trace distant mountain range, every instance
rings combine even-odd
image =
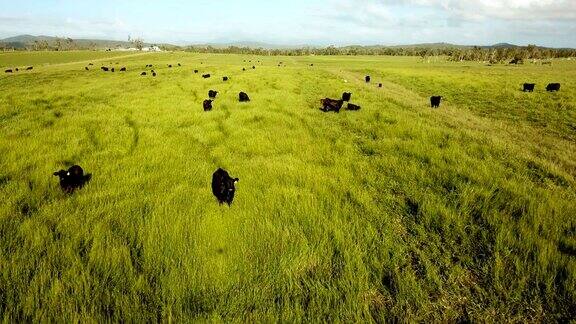
[[[32,47],[37,42],[47,42],[49,46],[54,47],[58,41],[66,42],[67,38],[62,37],[21,35],[19,36],[11,37],[0,40],[0,44],[17,49],[22,49]],[[287,49],[310,48],[322,48],[327,46],[311,45],[283,45],[258,42],[222,42],[220,43],[191,44],[187,46],[203,47],[226,48],[231,46],[240,47],[271,49]],[[95,48],[99,49],[125,47],[123,48],[133,47],[133,43],[126,41],[105,40],[95,39],[72,39],[72,43],[75,48]],[[424,43],[420,44],[394,45],[358,45],[336,46],[342,48],[351,48],[355,47],[374,48],[455,48],[470,48],[474,46],[470,45],[459,45],[447,43]],[[478,46],[482,48],[515,48],[521,46],[507,43],[499,43],[494,45]],[[161,46],[175,47],[175,45],[167,44],[157,44],[145,43],[144,46],[156,45]]]
[[[3,43],[10,47],[21,49],[34,46],[36,42],[46,42],[50,46],[55,46],[59,40],[64,43],[68,40],[64,37],[43,36],[45,35],[38,36],[28,35],[18,35],[20,36],[11,37],[0,40],[0,43]],[[92,47],[100,49],[106,48],[129,47],[133,47],[133,43],[126,41],[105,40],[95,39],[71,39],[73,45],[77,48],[92,48]],[[156,44],[145,43],[144,46],[156,45]],[[160,45],[164,44],[157,44]]]

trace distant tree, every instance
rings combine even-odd
[[[132,43],[135,48],[141,51],[143,49],[144,45],[144,43],[142,39],[140,38],[135,38],[137,39],[132,39]]]
[[[75,44],[73,39],[68,37],[68,39],[67,37],[65,41],[66,45],[66,48],[67,50],[71,50],[75,48]]]

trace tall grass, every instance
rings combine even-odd
[[[128,70],[126,74],[83,70],[85,63],[51,64],[26,73],[0,76],[0,235],[0,316],[6,321],[168,321],[172,320],[315,321],[564,321],[576,318],[576,166],[575,63],[563,61],[550,66],[491,67],[470,63],[424,63],[415,58],[365,57],[261,57],[164,53],[118,59]],[[211,173],[221,166],[240,179],[232,208],[219,206],[210,191]],[[53,171],[78,163],[93,176],[88,186],[72,195],[61,194]],[[361,111],[327,115],[318,111],[320,97],[339,97],[343,91],[352,91],[352,102],[362,105]],[[0,66],[27,65],[33,56],[2,54]],[[201,107],[209,89],[219,90],[213,111],[205,113]],[[446,97],[441,109],[429,109],[427,98],[434,93]],[[547,80],[562,82],[562,90],[552,95],[541,90]],[[523,81],[539,83],[535,93],[518,92]],[[138,76],[150,62],[158,73],[157,78]],[[238,91],[248,92],[251,103],[237,103]],[[96,67],[109,60],[80,54],[77,60],[95,59]],[[362,82],[366,73],[384,88]],[[212,73],[213,78],[202,80],[201,73]],[[179,62],[183,67],[166,68]]]

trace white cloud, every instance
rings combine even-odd
[[[361,2],[369,2],[383,6],[397,5],[424,6],[441,9],[445,13],[449,15],[454,15],[465,19],[492,18],[523,20],[576,20],[576,0],[398,0],[394,1],[390,0],[369,0]]]

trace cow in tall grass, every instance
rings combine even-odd
[[[214,172],[212,178],[212,191],[214,195],[217,199],[220,204],[226,203],[230,206],[233,201],[235,193],[235,185],[239,180],[239,178],[232,178],[226,170],[220,168]]]
[[[547,85],[546,90],[546,91],[551,92],[556,92],[560,90],[560,83],[551,83]]]
[[[430,96],[431,107],[434,108],[439,108],[440,106],[441,101],[443,97],[441,96],[432,96],[431,98]]]
[[[85,175],[83,170],[79,165],[75,165],[65,170],[60,170],[52,174],[59,177],[59,183],[62,190],[66,193],[72,193],[76,190],[81,188],[91,179],[91,175]]]
[[[325,98],[320,100],[322,106],[323,107],[319,109],[324,112],[328,112],[332,111],[338,113],[342,107],[344,101],[342,99],[338,100],[327,98]]]

